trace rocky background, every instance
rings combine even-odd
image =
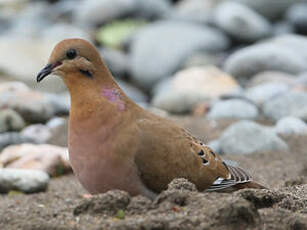
[[[307,37],[307,0],[113,0],[0,0],[0,194],[0,229],[307,229]],[[44,67],[55,44],[63,39],[73,37],[84,38],[95,44],[119,84],[132,99],[144,108],[175,121],[203,140],[232,164],[239,164],[248,169],[253,176],[271,189],[262,191],[245,190],[233,194],[199,193],[192,184],[183,180],[174,181],[154,202],[142,197],[132,198],[124,192],[114,191],[98,196],[88,197],[71,173],[67,148],[67,122],[70,104],[69,94],[59,77],[50,77],[40,84],[36,83],[36,74]]]

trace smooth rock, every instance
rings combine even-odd
[[[0,169],[0,193],[6,193],[12,190],[15,190],[27,193],[32,193],[45,191],[47,188],[48,184],[50,180],[49,176],[45,172],[37,170],[33,170],[11,169]]]
[[[1,134],[0,135],[0,151],[4,148],[10,145],[13,145],[25,143],[32,143],[36,142],[32,139],[30,139],[21,135],[20,133],[14,132],[9,132]]]
[[[219,140],[217,139],[212,141],[211,141],[206,144],[215,152],[220,154],[222,152],[221,149],[221,145]]]
[[[99,25],[110,21],[116,19],[124,17],[132,14],[135,10],[136,5],[135,4],[135,0],[102,0],[98,1],[94,0],[87,0],[85,1],[81,1],[74,13],[74,17],[75,21],[79,24],[91,25],[92,26]]]
[[[222,95],[230,93],[239,89],[240,87],[234,79],[220,70],[214,67],[194,67],[179,72],[172,78],[158,85],[155,90],[152,102],[154,106],[170,112],[180,113],[190,111],[199,103],[218,98]]]
[[[275,36],[279,36],[283,35],[292,34],[295,32],[294,26],[290,23],[286,21],[279,21],[273,24],[273,35]]]
[[[133,41],[131,48],[131,64],[132,78],[141,86],[147,89],[151,89],[153,85],[162,79],[171,75],[179,69],[184,63],[187,58],[195,53],[203,52],[214,53],[220,52],[228,48],[229,42],[226,36],[217,30],[206,26],[200,26],[182,22],[163,21],[161,22],[157,22],[147,26],[139,32]],[[188,45],[185,45],[188,40]]]
[[[278,121],[275,127],[275,130],[277,134],[286,136],[293,135],[307,135],[307,125],[305,122],[298,118],[288,116],[290,117],[285,117],[279,120]]]
[[[212,22],[212,13],[217,4],[221,1],[217,0],[205,0],[207,1],[199,0],[182,0],[178,2],[177,2],[175,6],[171,12],[167,15],[167,19],[169,19],[179,21],[183,21],[204,24],[211,24]]]
[[[0,109],[0,133],[11,131],[19,131],[25,127],[25,122],[21,116],[16,112],[14,110],[8,109]]]
[[[126,82],[119,80],[115,81],[117,82],[121,89],[125,92],[127,96],[135,102],[137,103],[146,102],[148,99],[146,95],[139,89],[132,85]]]
[[[50,92],[62,92],[65,88],[63,82],[57,77],[50,76],[40,84],[37,84],[35,77],[41,69],[45,66],[48,61],[48,58],[55,44],[55,41],[45,40],[34,38],[30,38],[19,36],[2,36],[0,39],[0,66],[1,72],[5,73],[6,75],[11,76],[12,80],[16,80],[24,82],[33,88],[35,88]]]
[[[279,83],[284,84],[289,86],[293,85],[294,79],[295,81],[296,76],[282,72],[274,71],[264,71],[266,72],[262,72],[255,75],[251,78],[247,85],[247,87],[252,87],[265,84],[268,83]]]
[[[272,29],[270,24],[267,19],[250,8],[244,5],[234,2],[228,2],[230,1],[219,4],[214,13],[214,20],[216,25],[221,29],[230,35],[236,40],[246,42],[254,42],[266,37],[270,35]]]
[[[283,140],[278,137],[272,128],[267,127],[263,126],[251,121],[240,121],[233,124],[226,129],[219,140],[221,145],[221,149],[224,154],[251,154],[256,152],[273,151],[285,151],[288,149],[287,145]]]
[[[300,2],[306,2],[306,0],[256,0],[233,0],[235,1],[246,5],[255,10],[261,14],[269,19],[273,20],[280,19],[289,7],[294,4]]]
[[[35,141],[35,143],[40,144],[47,143],[50,138],[51,138],[52,134],[50,129],[48,126],[41,124],[36,124],[28,126],[20,132],[20,134],[27,138],[31,139]]]
[[[121,78],[126,77],[130,68],[130,59],[128,55],[119,50],[112,49],[108,48],[104,48],[101,50],[101,54],[102,56],[104,61],[110,70],[114,77],[118,78],[120,77]]]
[[[258,109],[256,105],[244,100],[236,99],[229,99],[231,100],[219,101],[213,105],[213,106],[210,110],[207,116],[207,118],[212,120],[219,119],[255,119],[257,118],[259,114]]]
[[[0,108],[8,108],[14,110],[20,114],[26,122],[44,122],[50,119],[55,113],[55,111],[50,102],[44,94],[36,91],[32,91],[25,86],[21,86],[20,82],[17,84],[14,82],[5,83],[0,85]]]
[[[163,17],[164,15],[168,15],[168,14],[171,9],[171,5],[169,1],[167,0],[145,0],[147,1],[141,0],[135,0],[135,11],[133,14],[134,17],[139,18],[143,18],[149,20],[154,20]]]
[[[276,97],[275,97],[263,104],[262,109],[265,116],[275,121],[277,121],[282,118],[288,116],[294,116],[299,118],[304,114],[300,114],[302,111],[302,109],[307,108],[307,93],[301,92],[294,92],[290,91]]]
[[[51,93],[44,93],[44,95],[51,106],[54,112],[54,115],[67,115],[69,114],[70,106],[70,95],[68,91],[65,91],[57,94]]]
[[[286,14],[286,17],[288,21],[292,24],[297,32],[300,33],[306,34],[307,32],[307,3],[300,3],[296,4],[293,4],[288,10]]]
[[[266,83],[254,87],[248,88],[245,92],[245,97],[254,102],[255,104],[260,105],[272,98],[287,92],[288,90],[289,92],[289,86],[285,84],[281,83]]]
[[[20,145],[16,145],[10,146],[6,148],[1,152],[0,156],[0,160],[5,168],[31,169],[39,170],[43,171],[47,173],[51,176],[58,176],[71,171],[71,167],[69,161],[68,152],[67,148],[60,147],[51,145],[41,145],[25,144]]]
[[[273,42],[268,43],[263,43],[250,46],[239,50],[233,54],[226,60],[224,68],[229,73],[233,76],[241,80],[245,80],[250,78],[256,74],[266,71],[277,71],[289,73],[293,74],[297,74],[307,70],[306,61],[303,56],[291,47]]]

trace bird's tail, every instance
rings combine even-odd
[[[252,181],[244,183],[242,183],[234,185],[233,187],[238,190],[241,189],[247,188],[262,189],[267,189],[266,187],[256,182]]]

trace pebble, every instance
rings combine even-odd
[[[223,154],[250,154],[258,152],[271,151],[286,151],[288,148],[287,144],[280,138],[276,134],[272,128],[267,127],[263,126],[251,121],[242,120],[233,124],[226,129],[223,133],[220,139],[221,149]]]
[[[307,70],[306,62],[305,58],[293,49],[290,45],[286,46],[275,42],[269,43],[263,43],[252,45],[246,48],[241,49],[229,56],[226,61],[224,66],[225,70],[233,76],[243,81],[249,79],[255,75],[261,72],[268,71],[277,71],[284,72],[292,74],[297,74]]]
[[[0,151],[6,147],[10,145],[12,145],[24,143],[33,143],[36,141],[34,140],[24,136],[17,132],[5,132],[7,133],[0,134]]]
[[[276,97],[275,97],[263,104],[262,109],[263,112],[265,116],[275,121],[277,121],[282,118],[288,116],[294,116],[300,118],[305,115],[302,113],[302,109],[307,108],[307,93],[301,92],[294,92],[290,91]]]
[[[280,95],[289,91],[289,86],[285,84],[281,83],[275,83],[277,82],[273,83],[267,83],[248,88],[245,92],[245,97],[252,101],[256,104],[258,105],[262,105],[265,102],[274,97],[278,97],[278,95]]]
[[[31,90],[21,83],[11,82],[7,82],[9,83],[4,83],[0,85],[0,108],[8,108],[13,110],[17,112],[27,122],[31,123],[40,122],[44,122],[48,120],[53,117],[56,111],[48,99],[43,93],[36,91]]]
[[[219,101],[214,104],[210,110],[207,116],[207,118],[212,120],[221,119],[257,119],[257,118],[259,114],[258,109],[256,105],[244,100],[236,99],[231,99],[229,100]]]
[[[51,145],[45,145],[22,144],[20,145],[13,145],[6,148],[1,152],[0,156],[0,160],[5,168],[29,169],[34,170],[38,170],[43,171],[51,176],[58,176],[71,171],[71,167],[69,161],[68,152],[67,148],[60,147]]]
[[[306,3],[301,3],[293,4],[288,10],[286,14],[286,17],[289,22],[294,26],[296,32],[300,33],[305,34],[307,33],[307,3],[305,2]]]
[[[267,19],[250,8],[242,4],[234,2],[229,1],[219,4],[214,13],[214,20],[216,25],[221,29],[238,41],[245,42],[254,42],[269,36],[272,29],[270,24]]]
[[[35,143],[40,144],[47,143],[49,139],[53,136],[52,135],[50,128],[48,126],[41,124],[36,124],[28,126],[21,131],[20,134],[25,137],[30,139],[34,140]]]
[[[252,87],[265,84],[268,83],[279,83],[284,84],[289,86],[293,85],[294,81],[296,78],[296,76],[282,72],[274,71],[263,71],[265,72],[261,72],[253,76],[250,80],[247,85],[247,87]]]
[[[8,192],[13,190],[20,191],[26,193],[30,193],[41,192],[46,190],[50,179],[47,173],[37,170],[33,170],[13,169],[0,169],[0,193],[8,193]]]
[[[160,21],[151,24],[140,30],[135,37],[131,46],[131,68],[132,78],[137,84],[146,89],[150,89],[160,80],[172,75],[174,73],[182,66],[187,58],[197,52],[201,52],[216,53],[221,52],[227,49],[229,45],[229,40],[225,35],[216,29],[211,28],[207,26],[201,26],[184,22],[164,21]],[[183,45],[188,41],[189,41],[189,45]]]
[[[158,85],[155,90],[152,102],[153,105],[169,112],[180,113],[190,111],[198,104],[212,99],[216,99],[220,96],[226,94],[236,91],[240,87],[236,81],[230,76],[215,67],[192,67],[179,72],[172,78]]]
[[[288,116],[289,117],[285,117],[279,120],[278,121],[275,127],[275,130],[277,134],[285,136],[294,135],[307,135],[307,124],[299,118]]]
[[[0,133],[11,131],[19,131],[25,127],[25,122],[21,116],[16,112],[14,110],[8,109],[0,109]]]

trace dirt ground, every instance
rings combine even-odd
[[[131,197],[126,193],[121,191],[113,191],[96,196],[90,197],[85,196],[86,192],[77,181],[73,175],[68,175],[53,179],[47,191],[42,193],[25,195],[25,194],[12,193],[8,195],[0,195],[0,230],[7,230],[66,230],[70,229],[83,230],[103,230],[107,229],[126,230],[162,230],[166,229],[177,230],[185,229],[190,230],[196,229],[203,230],[215,229],[220,230],[233,229],[238,230],[242,229],[303,230],[307,230],[307,136],[303,137],[290,137],[286,139],[290,147],[289,152],[265,152],[249,155],[223,156],[223,157],[237,162],[251,173],[255,180],[265,184],[270,190],[243,190],[233,193],[204,193],[196,191],[194,185],[182,179],[175,180],[169,185],[169,189],[163,192],[153,201],[141,196]],[[195,119],[186,118],[175,120],[197,136],[207,141],[217,138],[221,133],[231,122],[209,122],[204,119]]]

